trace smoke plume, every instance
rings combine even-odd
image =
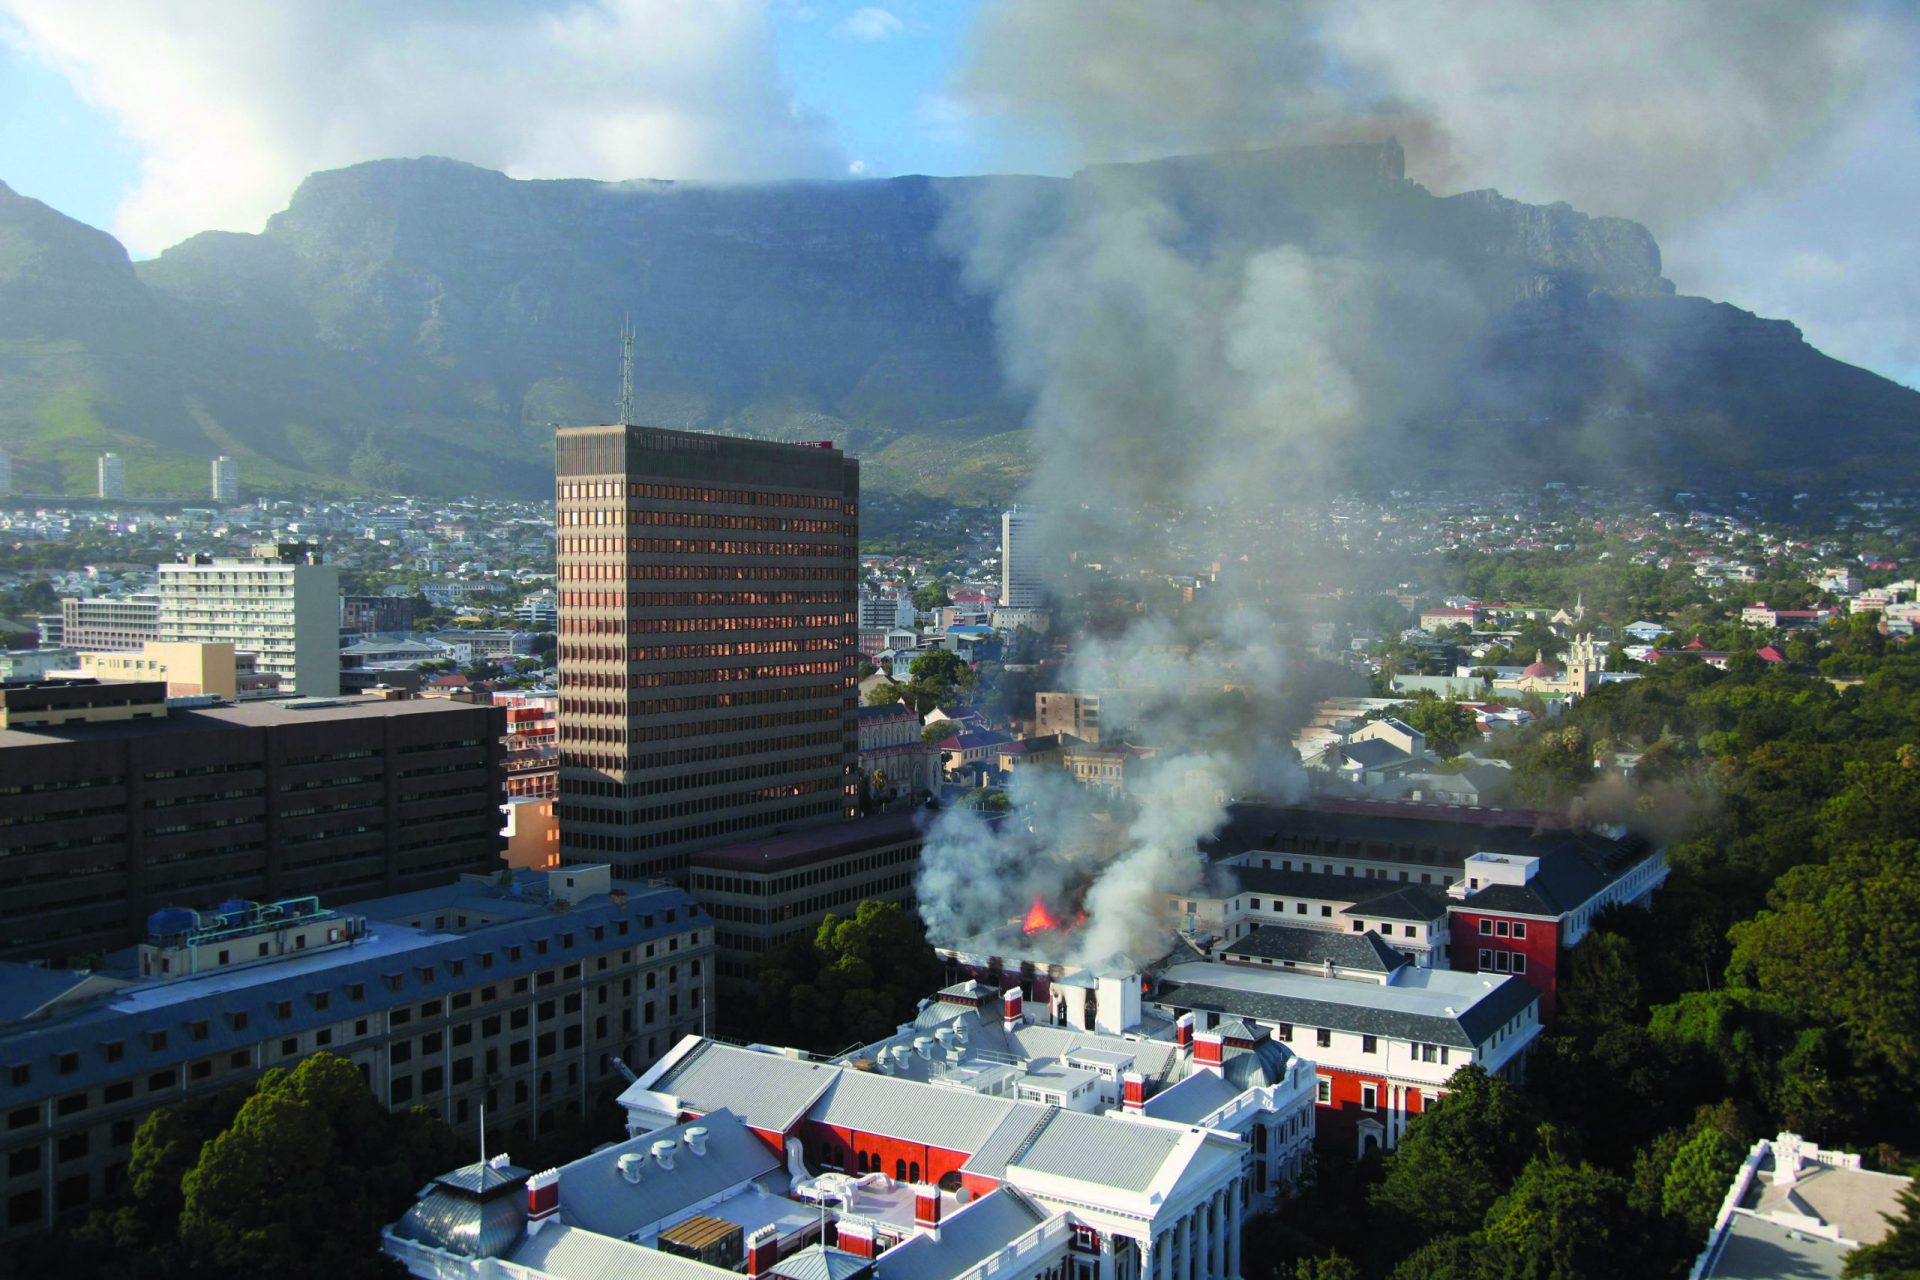
[[[1454,190],[1481,183],[1673,226],[1715,210],[1823,136],[1875,72],[1874,19],[1862,10],[1778,0],[1624,0],[1580,6],[1384,1],[1178,5],[1132,0],[1102,6],[1097,22],[1078,4],[1021,1],[988,5],[956,94],[1027,154],[1090,163],[1065,189],[1006,182],[951,208],[945,239],[993,307],[1005,369],[1029,402],[1033,472],[1023,503],[1039,513],[1042,560],[1063,575],[1092,561],[1180,574],[1219,559],[1227,568],[1191,606],[1143,616],[1095,639],[1080,635],[1063,687],[1105,691],[1105,730],[1123,718],[1156,753],[1127,779],[1131,802],[1103,815],[1059,775],[1017,774],[1011,814],[995,832],[973,813],[946,814],[930,832],[918,894],[933,937],[950,943],[1017,918],[1033,897],[1079,897],[1088,921],[1052,946],[1082,964],[1157,954],[1167,896],[1195,887],[1204,869],[1195,847],[1221,824],[1229,796],[1296,797],[1305,787],[1290,748],[1289,585],[1262,570],[1281,557],[1279,512],[1321,498],[1355,459],[1390,468],[1399,436],[1448,399],[1495,307],[1510,303],[1394,237],[1345,194],[1401,181],[1382,140],[1398,138],[1416,175]],[[1296,173],[1286,157],[1240,153],[1136,164],[1171,154],[1347,142],[1377,144],[1321,154]],[[1185,520],[1207,531],[1182,560],[1169,532]]]

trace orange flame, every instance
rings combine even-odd
[[[1049,911],[1042,900],[1036,896],[1023,922],[1023,932],[1028,935],[1060,928],[1059,924]]]

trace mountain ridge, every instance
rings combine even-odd
[[[237,453],[248,487],[541,494],[553,425],[607,418],[618,381],[616,331],[629,314],[640,334],[636,374],[642,420],[781,438],[834,438],[866,458],[870,485],[1005,500],[1025,474],[1024,400],[1005,380],[992,308],[949,243],[955,205],[988,197],[1019,208],[1023,233],[1043,237],[1091,190],[1139,189],[1181,211],[1197,253],[1287,243],[1390,263],[1438,263],[1467,282],[1496,317],[1451,401],[1409,436],[1420,448],[1395,456],[1396,476],[1473,474],[1488,454],[1541,477],[1677,484],[1847,482],[1885,467],[1920,431],[1920,395],[1814,351],[1791,323],[1674,292],[1653,236],[1637,223],[1477,191],[1438,197],[1407,177],[1397,143],[1181,157],[1086,171],[1069,179],[1011,176],[730,184],[518,178],[445,157],[373,161],[310,175],[259,235],[206,231],[136,264],[116,241],[0,184],[0,445],[16,456],[17,488],[85,491],[100,448],[127,452],[134,491],[201,489],[209,454]]]

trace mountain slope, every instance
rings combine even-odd
[[[1002,177],[716,186],[648,182],[524,181],[445,159],[382,161],[312,175],[260,236],[206,232],[138,265],[110,238],[0,186],[0,445],[16,454],[21,488],[85,489],[99,448],[129,453],[132,488],[199,490],[209,453],[239,453],[248,487],[401,487],[433,492],[546,493],[552,425],[607,419],[618,383],[617,332],[625,316],[637,326],[641,420],[794,439],[834,438],[869,460],[870,483],[983,499],[1005,498],[1024,476],[1023,403],[1004,388],[990,302],[971,289],[942,229],[955,207],[994,202],[1019,209],[1024,235],[1048,235],[1094,177],[1107,188],[1134,182],[1182,210],[1195,253],[1287,242],[1387,263],[1435,263],[1466,281],[1496,319],[1455,376],[1458,394],[1409,423],[1395,473],[1483,474],[1487,456],[1549,476],[1677,482],[1845,480],[1868,453],[1905,463],[1920,420],[1920,395],[1821,355],[1789,324],[1671,293],[1652,237],[1637,224],[1475,192],[1441,199],[1405,179],[1395,144],[1173,159],[1064,180]]]

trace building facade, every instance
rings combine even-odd
[[[56,1215],[82,1209],[121,1183],[139,1120],[153,1109],[225,1089],[324,1049],[353,1061],[378,1100],[394,1109],[423,1104],[464,1132],[476,1129],[483,1105],[489,1131],[532,1139],[620,1088],[622,1061],[641,1069],[703,1023],[711,987],[711,926],[680,890],[613,882],[605,867],[521,875],[510,892],[485,876],[333,911],[311,898],[265,903],[229,901],[214,913],[172,910],[155,914],[132,968],[69,972],[4,965],[13,992],[0,1019],[0,1070],[2,1246],[48,1228]]]
[[[172,643],[148,642],[137,652],[81,652],[76,657],[78,671],[103,681],[163,681],[168,698],[212,697],[231,702],[240,696],[237,660],[232,644],[223,643]]]
[[[690,855],[688,887],[716,924],[722,992],[741,990],[753,981],[759,956],[798,933],[812,935],[829,913],[850,917],[865,900],[897,902],[912,911],[916,900],[914,888],[924,836],[925,816],[916,810],[900,810],[827,826],[703,850]]]
[[[628,876],[685,876],[688,853],[705,845],[840,820],[857,812],[858,725],[855,687],[859,464],[828,446],[790,445],[633,426],[562,428],[556,442],[560,618],[558,635],[561,852],[564,860],[609,861]]]
[[[97,496],[101,498],[123,498],[126,493],[124,460],[116,453],[109,452],[101,455],[97,461]]]
[[[444,701],[339,700],[314,704],[264,702],[196,709],[166,709],[163,684],[73,686],[58,681],[68,716],[83,714],[86,699],[123,700],[128,690],[151,689],[146,714],[94,722],[5,728],[0,740],[0,859],[8,869],[8,892],[0,897],[0,958],[53,960],[113,950],[141,937],[148,914],[167,905],[205,905],[228,897],[262,901],[319,894],[331,905],[437,884],[459,873],[499,870],[503,713],[495,708]]]
[[[321,562],[316,549],[300,544],[259,545],[247,558],[194,555],[158,567],[161,640],[232,643],[236,650],[256,653],[260,670],[280,676],[284,692],[327,698],[339,694],[339,570]]]
[[[238,501],[238,463],[230,457],[223,455],[213,458],[211,465],[210,497],[216,502],[231,504]]]
[[[1001,520],[1001,583],[998,604],[1004,607],[1021,609],[1041,607],[1045,599],[1045,581],[1036,544],[1039,524],[1037,512],[1016,507],[1003,512]]]
[[[84,651],[138,651],[146,644],[160,639],[160,599],[156,594],[83,598],[64,598],[61,602],[61,643],[66,647]]]

